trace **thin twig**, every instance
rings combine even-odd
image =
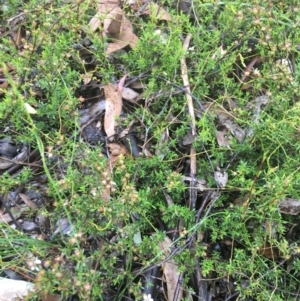
[[[189,201],[190,209],[192,210],[196,209],[195,208],[197,196],[196,181],[196,151],[194,147],[192,145],[190,152],[190,173],[191,179],[189,192],[190,202]]]
[[[189,111],[190,117],[191,115],[192,127],[192,134],[195,135],[196,135],[196,124],[194,110],[193,102],[192,98],[190,94],[190,86],[188,76],[186,61],[185,56],[181,59],[181,73],[184,85],[185,86],[188,93],[186,93],[186,97]],[[190,34],[188,34],[185,39],[183,44],[183,48],[186,52],[187,51],[189,46],[192,35]]]

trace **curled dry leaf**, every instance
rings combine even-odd
[[[25,108],[29,114],[37,114],[37,112],[30,104],[26,103],[24,103]]]
[[[216,135],[217,141],[219,145],[220,146],[224,146],[230,149],[230,145],[228,140],[226,136],[227,132],[227,130],[222,130],[224,131],[216,131]]]
[[[115,119],[119,117],[121,112],[122,106],[122,98],[121,94],[117,89],[112,83],[110,83],[105,86],[104,87],[104,91],[106,99],[105,117],[104,124],[104,128],[107,135],[111,140],[111,138],[115,133],[115,129],[116,123]]]
[[[215,171],[214,173],[214,177],[217,183],[220,187],[225,187],[227,183],[228,179],[228,173],[224,171]]]

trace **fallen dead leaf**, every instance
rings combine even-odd
[[[105,172],[107,173],[107,179],[111,179],[111,171],[117,163],[119,160],[121,155],[125,156],[129,155],[129,153],[126,148],[122,145],[117,143],[109,143],[108,146],[110,157],[109,155],[109,160],[105,168]],[[103,201],[109,201],[111,192],[111,186],[110,184],[104,188],[102,192],[102,197]]]
[[[133,29],[133,27],[130,21],[123,15],[120,34],[114,35],[115,34],[110,34],[108,33],[107,35],[113,42],[108,45],[106,52],[108,54],[119,50],[122,49],[128,45],[132,48],[134,48],[138,41],[138,37],[134,34]]]
[[[151,1],[146,9],[145,8],[144,14],[146,14],[154,17],[158,19],[158,20],[165,21],[170,21],[172,20],[170,15],[169,14],[164,8],[160,7],[157,3],[152,2]]]
[[[147,2],[149,0],[125,0],[124,2],[130,6],[137,5],[141,6]]]
[[[104,92],[106,100],[105,116],[104,121],[104,128],[106,133],[110,140],[115,133],[115,129],[116,123],[115,119],[119,117],[121,112],[122,106],[122,98],[121,94],[117,89],[112,83],[110,83],[105,86],[104,87]]]
[[[89,27],[92,31],[96,31],[99,27],[101,24],[101,20],[99,15],[97,14],[93,17],[92,18],[89,23]]]
[[[178,284],[179,276],[180,274],[178,270],[178,266],[176,262],[172,259],[166,261],[163,265],[163,273],[165,281],[167,286],[167,290],[168,300],[170,300],[177,301],[182,300],[182,289],[180,289],[179,293],[176,300],[174,300],[175,292],[176,292],[176,288]],[[166,256],[168,256],[170,252],[170,248],[172,244],[172,241],[166,236],[164,240],[159,245],[161,250],[165,252]]]
[[[138,80],[134,81],[134,82],[130,84],[130,88],[135,89],[143,89],[145,88],[145,84],[144,84],[139,80]]]
[[[37,112],[30,104],[26,103],[24,103],[25,108],[29,114],[37,114]]]
[[[219,145],[220,146],[224,146],[230,149],[230,145],[228,139],[226,138],[227,130],[222,130],[224,131],[216,131],[216,135],[217,141]]]
[[[34,210],[38,209],[38,207],[35,202],[31,201],[29,197],[27,195],[20,193],[19,192],[19,196],[24,202],[28,207]]]
[[[83,77],[83,81],[84,85],[86,85],[90,83],[93,77],[93,73],[92,72],[89,72],[85,73]]]
[[[122,92],[122,97],[127,100],[131,102],[134,102],[134,104],[136,99],[139,95],[140,94],[136,92],[130,88],[126,87],[123,87]]]
[[[90,20],[89,25],[92,31],[96,31],[103,23],[103,30],[102,34],[112,40],[112,43],[109,43],[106,52],[108,54],[120,50],[128,45],[132,48],[137,44],[138,38],[133,31],[133,27],[131,23],[125,16],[122,10],[119,6],[119,1],[111,0],[98,1],[98,10],[96,15]]]
[[[110,158],[109,158],[111,166],[114,167],[118,161],[120,156],[121,155],[125,156],[129,155],[129,153],[126,148],[122,145],[117,143],[109,143],[108,146],[109,152],[110,154]]]
[[[125,83],[126,77],[127,79],[127,74],[123,76],[119,82],[117,87],[119,92],[122,93],[123,88]]]
[[[24,204],[25,205],[20,205],[11,209],[11,212],[13,216],[16,220],[18,218],[23,214],[24,214],[29,211],[29,210],[28,206]],[[10,214],[9,213],[1,214],[0,212],[0,222],[9,223],[13,221],[13,220]]]
[[[271,244],[267,242],[258,250],[258,254],[264,256],[268,258],[275,259],[279,258],[280,256],[279,249],[275,246],[269,245]]]
[[[96,31],[99,27],[104,21],[107,17],[115,8],[119,7],[119,2],[115,0],[105,0],[103,1],[99,1],[98,4],[98,10],[95,16],[93,16],[89,23],[89,26],[92,31]]]
[[[103,28],[105,32],[114,35],[119,35],[121,31],[121,26],[123,17],[123,13],[120,7],[114,7],[111,12],[108,13],[103,22]]]
[[[214,173],[214,177],[217,183],[220,187],[225,187],[227,183],[228,179],[228,173],[224,171],[215,171]]]

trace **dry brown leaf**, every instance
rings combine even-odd
[[[152,154],[148,149],[144,148],[143,148],[143,153],[146,157],[151,158],[154,156]]]
[[[136,6],[141,6],[147,2],[149,0],[125,0],[124,2],[130,6],[134,6],[138,5]]]
[[[96,31],[99,27],[101,24],[101,20],[99,14],[97,14],[93,17],[92,18],[89,23],[89,27],[92,31]]]
[[[271,244],[267,242],[258,250],[258,254],[264,256],[268,258],[275,259],[281,257],[280,254],[279,249],[275,246],[269,245]]]
[[[36,112],[35,108],[33,108],[30,104],[26,103],[24,103],[24,106],[26,110],[29,114],[37,114],[37,110]]]
[[[91,81],[93,77],[93,73],[91,72],[86,72],[83,76],[83,81],[84,85],[88,85]]]
[[[167,287],[167,290],[168,300],[171,300],[178,301],[182,299],[182,290],[181,288],[177,297],[177,300],[174,300],[174,297],[178,283],[180,273],[179,272],[177,263],[172,259],[166,261],[163,265],[163,272]],[[166,236],[164,240],[160,244],[160,249],[165,252],[166,256],[168,256],[170,252],[170,248],[172,244],[172,241]]]
[[[147,3],[148,0],[125,0],[124,2],[130,6],[132,10],[133,9],[136,13],[143,5],[143,4]]]
[[[229,149],[230,149],[230,145],[228,139],[226,138],[227,130],[222,130],[224,131],[216,131],[216,135],[217,141],[219,145],[220,146],[224,146],[228,148]]]
[[[214,173],[214,177],[217,183],[220,187],[225,187],[228,181],[228,173],[224,171],[215,171]]]
[[[107,1],[100,1],[98,4],[98,11],[96,15],[91,19],[89,23],[89,27],[94,31],[103,23],[103,35],[107,36],[114,41],[108,45],[106,53],[109,54],[116,51],[120,50],[128,45],[132,48],[137,44],[138,38],[133,32],[133,28],[131,23],[124,15],[121,8],[119,6],[119,2],[114,0],[112,1],[105,0]]]
[[[113,11],[116,7],[119,7],[119,2],[115,0],[110,0],[112,1],[106,0],[102,1],[99,1],[98,4],[98,10],[97,14],[93,17],[92,18],[89,23],[89,27],[90,27],[92,31],[96,31],[99,27],[104,21],[109,13]]]
[[[109,143],[108,146],[109,151],[110,155],[109,160],[106,166],[105,170],[109,176],[108,178],[111,178],[111,170],[117,163],[121,155],[125,156],[129,155],[129,153],[126,148],[122,145],[117,143]],[[111,188],[110,185],[106,187],[105,187],[102,192],[102,197],[103,201],[109,201],[111,192]]]
[[[145,84],[143,84],[140,80],[136,80],[136,81],[130,84],[130,88],[135,89],[143,89],[145,88]]]
[[[27,195],[20,193],[19,192],[19,196],[29,208],[34,209],[32,210],[38,209],[38,207],[35,202],[31,201],[29,197]]]
[[[144,12],[144,14],[146,14],[154,17],[158,19],[158,20],[167,21],[171,21],[171,17],[167,11],[163,8],[161,7],[156,3],[150,2],[148,6]]]
[[[102,0],[98,2],[98,13],[104,15],[106,15],[111,12],[114,8],[119,6],[119,1],[117,0]]]
[[[127,100],[135,103],[135,100],[139,95],[140,94],[131,89],[127,87],[123,87],[122,92],[122,97]]]
[[[107,16],[104,20],[103,24],[103,28],[105,32],[114,35],[119,35],[121,31],[121,26],[123,17],[123,13],[120,7],[115,7]]]
[[[107,135],[110,139],[115,133],[115,127],[116,123],[115,119],[120,116],[121,111],[122,107],[122,98],[121,93],[117,90],[116,86],[111,83],[110,83],[105,86],[104,85],[104,90],[106,101],[105,115],[104,124],[104,128]]]
[[[133,27],[130,21],[123,15],[120,34],[116,35],[108,34],[106,35],[114,41],[108,45],[106,52],[108,54],[119,50],[127,46],[128,45],[132,48],[134,48],[138,41],[138,37],[134,34],[133,29]]]
[[[125,156],[129,155],[129,153],[126,148],[122,145],[117,143],[109,143],[108,146],[110,154],[110,158],[109,159],[112,167],[114,167],[118,161],[120,156],[121,155]]]
[[[11,210],[11,212],[13,216],[15,219],[19,218],[22,214],[29,211],[29,209],[27,205],[19,205],[21,206],[13,207]],[[3,214],[0,213],[0,222],[9,223],[13,221],[12,217],[7,213]]]

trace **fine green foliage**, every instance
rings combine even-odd
[[[20,51],[10,35],[2,36],[0,45],[1,71],[9,86],[0,88],[0,138],[10,136],[16,144],[29,146],[40,153],[39,167],[28,165],[17,174],[2,173],[0,180],[1,197],[19,188],[36,189],[35,178],[44,174],[48,180],[43,192],[48,202],[39,208],[51,220],[52,232],[42,240],[35,239],[5,223],[0,222],[0,269],[11,269],[23,274],[35,283],[36,291],[27,300],[39,300],[42,295],[59,294],[64,301],[75,295],[81,300],[142,300],[145,286],[144,272],[156,265],[162,267],[169,252],[160,246],[167,236],[172,238],[172,259],[184,276],[181,285],[186,299],[199,292],[193,281],[196,265],[204,279],[222,288],[223,297],[238,293],[238,300],[290,301],[299,299],[299,216],[281,213],[278,208],[279,202],[286,197],[300,200],[300,163],[299,92],[300,64],[298,56],[300,44],[299,15],[296,1],[268,1],[262,4],[255,0],[224,2],[192,1],[192,18],[177,9],[171,1],[159,1],[171,15],[171,21],[161,21],[155,16],[138,16],[125,2],[123,7],[139,39],[135,49],[125,49],[114,56],[106,55],[107,39],[89,29],[87,24],[97,11],[97,1],[56,1],[44,2],[31,0],[24,3],[15,0],[1,6],[1,19],[7,21],[21,10],[27,12],[24,26],[28,32]],[[78,92],[90,66],[84,64],[75,46],[86,37],[94,47],[88,49],[96,62],[92,72],[98,85],[116,81],[126,74],[132,77],[147,74],[140,79],[144,89],[142,102],[125,106],[126,117],[118,121],[120,127],[133,126],[143,153],[136,157],[120,155],[114,167],[107,157],[107,142],[91,145],[82,140],[78,109],[81,105]],[[185,56],[196,118],[197,135],[189,142],[185,143],[191,127],[191,120],[183,87],[180,61]],[[190,147],[196,149],[196,178],[204,181],[202,187],[198,187],[195,207],[189,205],[192,181],[187,179],[191,169]],[[55,232],[55,222],[66,218],[70,227],[68,233]],[[224,186],[215,181],[216,171],[227,172],[228,180]],[[186,34],[192,34],[192,40],[186,53],[182,45]],[[31,269],[34,257],[42,259],[43,268]],[[223,131],[225,142],[222,146],[215,133]],[[25,103],[34,108],[38,114],[30,114],[25,108]],[[156,293],[157,300],[167,300],[163,293]],[[103,197],[108,188],[110,192],[109,201]],[[258,62],[248,70],[249,65],[255,58]],[[27,216],[34,216],[37,212],[29,212]],[[229,282],[234,288],[224,288]]]

